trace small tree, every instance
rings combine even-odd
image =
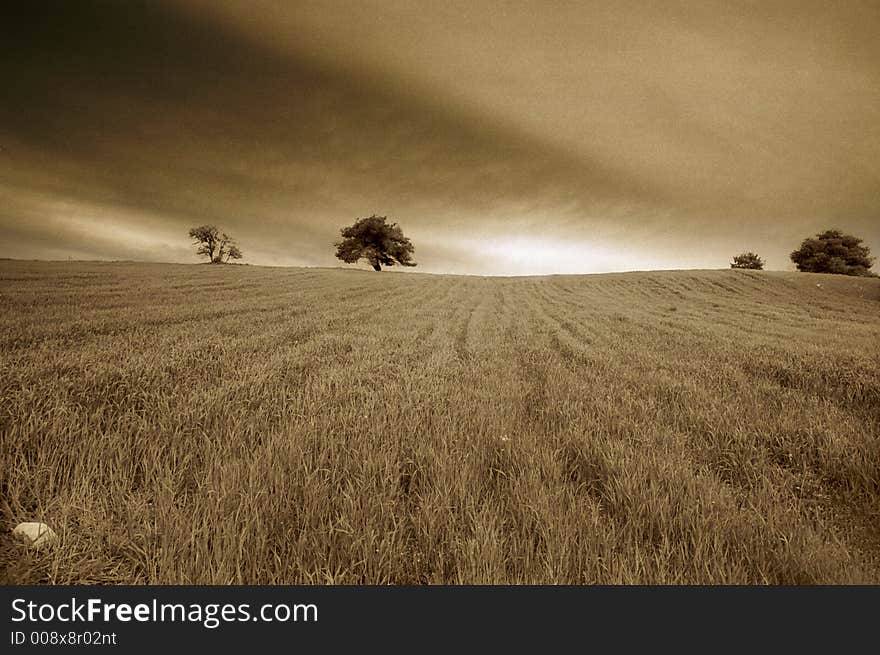
[[[764,262],[758,255],[752,252],[746,252],[738,255],[734,257],[730,267],[734,269],[742,269],[763,270]]]
[[[233,243],[228,249],[226,254],[227,258],[227,262],[232,259],[236,260],[240,259],[244,256],[241,251],[237,245]]]
[[[791,253],[790,257],[800,271],[807,272],[830,273],[859,276],[874,276],[870,269],[874,261],[868,247],[862,245],[862,239],[843,233],[839,230],[831,229],[818,234],[814,237],[805,239],[798,250]]]
[[[381,271],[382,265],[392,266],[396,263],[405,266],[417,266],[412,259],[414,247],[408,238],[404,236],[400,227],[395,223],[387,223],[387,217],[372,215],[370,217],[360,218],[351,226],[340,230],[343,240],[335,243],[336,257],[347,263],[355,263],[361,258],[366,259],[375,271]]]
[[[197,247],[197,254],[208,256],[210,263],[224,263],[232,259],[241,259],[243,255],[236,243],[230,236],[213,225],[205,225],[191,228],[188,235],[194,239],[194,243]]]

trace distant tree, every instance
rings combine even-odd
[[[799,271],[807,272],[830,273],[859,276],[874,276],[870,269],[874,261],[868,247],[862,245],[862,239],[842,233],[840,230],[832,229],[819,233],[814,237],[805,239],[799,248],[790,254]]]
[[[402,230],[396,223],[387,223],[387,217],[372,215],[370,217],[360,218],[351,226],[340,230],[343,240],[335,243],[336,257],[347,263],[355,263],[361,258],[366,259],[376,272],[381,270],[382,265],[392,266],[396,263],[405,266],[417,266],[412,259],[414,247],[408,238],[404,237]]]
[[[204,225],[190,229],[188,236],[192,237],[197,248],[197,255],[206,255],[211,263],[224,263],[232,259],[241,259],[243,255],[236,243],[230,236],[213,225]]]
[[[233,243],[228,249],[226,254],[227,258],[227,261],[234,259],[235,260],[242,259],[243,255],[241,251],[237,245]]]
[[[733,258],[733,262],[729,265],[734,269],[744,269],[763,270],[764,262],[758,255],[752,252],[748,252],[737,255]]]

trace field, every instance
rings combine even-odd
[[[796,273],[744,271],[676,271],[577,276],[491,278],[236,266],[0,261],[0,561],[3,582],[42,583],[880,583],[880,280]],[[24,520],[44,520],[61,535],[57,547],[33,551],[11,540],[10,528]]]

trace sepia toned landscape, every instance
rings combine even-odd
[[[531,277],[491,277],[382,273],[354,270],[100,262],[35,262],[0,260],[0,510],[4,523],[43,520],[58,533],[58,548],[24,549],[5,531],[0,536],[3,583],[419,584],[426,583],[880,583],[880,278],[743,270],[690,270]]]
[[[33,0],[3,6],[0,22],[0,585],[689,585],[880,585],[880,2],[873,0],[666,1],[412,0]],[[566,599],[566,610],[545,616],[590,615],[588,603]],[[711,606],[733,626],[757,624]],[[451,622],[419,602],[419,614]],[[627,604],[625,620],[645,627]]]

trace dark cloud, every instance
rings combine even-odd
[[[21,3],[3,22],[1,70],[8,100],[0,105],[0,255],[64,255],[187,261],[187,226],[212,221],[232,231],[253,263],[334,265],[331,246],[340,226],[362,214],[391,214],[414,240],[422,270],[458,272],[569,272],[639,267],[722,266],[736,249],[765,249],[771,264],[781,268],[794,241],[830,222],[877,241],[878,156],[877,47],[864,45],[876,12],[854,4],[852,17],[806,5],[800,13],[773,12],[757,4],[748,11],[672,5],[665,14],[626,3],[546,7],[508,2],[415,7],[410,3],[126,3],[89,1],[74,3]]]

